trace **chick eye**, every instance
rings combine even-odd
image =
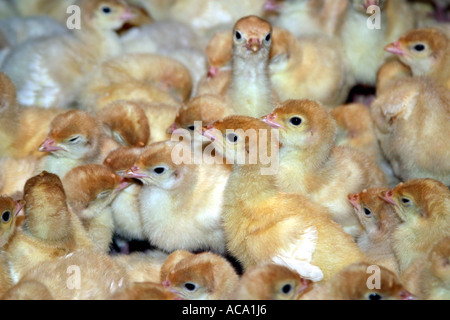
[[[80,138],[79,136],[76,136],[71,138],[67,141],[70,143],[74,144],[78,143]]]
[[[155,173],[159,175],[161,175],[167,170],[163,167],[158,167],[153,170],[154,172]]]
[[[426,46],[422,44],[418,44],[414,46],[414,50],[418,52],[420,52],[424,51],[426,47],[424,47]]]
[[[108,14],[112,12],[110,11],[112,11],[110,7],[103,7],[102,10],[103,13]]]
[[[265,41],[268,42],[271,40],[271,33],[268,33],[265,38]]]
[[[364,213],[367,217],[368,216],[372,215],[372,213],[370,209],[364,207],[363,211],[364,209]]]
[[[401,198],[401,202],[404,204],[409,204],[411,201],[409,199],[405,198]]]
[[[239,139],[237,134],[233,133],[231,133],[227,135],[227,140],[233,143],[236,143],[238,140]]]
[[[100,193],[97,195],[97,199],[101,199],[106,197],[110,195],[109,194],[112,192],[108,190],[106,191],[104,191]]]
[[[11,213],[10,211],[7,211],[3,212],[1,217],[2,221],[2,222],[6,223],[10,221],[11,217]]]
[[[187,127],[188,130],[193,131],[195,130],[195,126],[193,125],[191,125]]]
[[[382,296],[376,293],[372,293],[368,295],[368,299],[371,300],[382,300]]]
[[[290,123],[295,126],[297,126],[301,125],[302,121],[303,120],[299,117],[293,117],[290,119]]]
[[[283,292],[281,293],[287,294],[291,292],[292,290],[292,285],[288,284],[287,284],[283,286],[281,290]]]
[[[238,31],[236,31],[235,34],[235,39],[237,40],[241,40],[242,38],[242,34]]]
[[[188,282],[184,284],[184,288],[189,291],[192,292],[196,290],[197,289],[197,285],[193,283],[189,282]]]

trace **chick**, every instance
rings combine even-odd
[[[365,253],[371,263],[382,266],[397,274],[399,273],[398,263],[393,250],[391,241],[391,237],[400,222],[395,210],[381,198],[382,193],[388,191],[388,188],[372,188],[363,191],[358,194],[353,194],[348,196],[350,202],[353,206],[363,228],[363,231],[357,239],[357,244]]]
[[[20,281],[20,283],[33,280],[42,283],[48,290],[53,297],[58,300],[104,300],[108,299],[118,291],[125,287],[129,284],[126,271],[109,256],[105,254],[101,254],[93,250],[80,250],[75,252],[48,260],[40,263],[28,271]]]
[[[351,4],[348,9],[340,29],[340,36],[345,55],[351,67],[351,71],[354,76],[357,83],[372,86],[376,85],[376,75],[378,70],[386,60],[386,55],[383,49],[384,46],[396,39],[402,34],[414,27],[413,12],[406,0],[393,0],[350,0]],[[367,10],[373,5],[379,6],[379,12]],[[398,12],[402,12],[402,16],[399,20]],[[378,22],[380,27],[376,25]]]
[[[122,289],[117,291],[116,293],[112,295],[111,300],[180,300],[177,295],[173,292],[164,287],[160,284],[149,282],[135,282],[128,285]]]
[[[5,292],[1,298],[1,300],[54,300],[54,299],[47,287],[41,283],[35,280],[29,280],[20,282]]]
[[[316,284],[313,289],[302,296],[300,300],[412,300],[416,298],[403,287],[397,276],[389,270],[379,265],[375,271],[371,270],[372,265],[365,263],[357,263],[346,268],[336,275],[329,281]],[[369,284],[374,285],[373,290],[368,287]],[[376,276],[375,280],[369,279]],[[377,287],[377,281],[379,281],[379,287]]]
[[[281,101],[289,99],[310,99],[317,100],[329,107],[337,106],[345,102],[352,87],[355,83],[344,56],[341,51],[340,44],[338,40],[327,37],[314,36],[297,38],[287,30],[274,27],[273,31],[272,50],[270,54],[270,80]]]
[[[39,157],[38,147],[47,134],[49,124],[57,115],[64,112],[60,109],[45,109],[36,107],[24,108],[20,108],[17,99],[16,88],[8,76],[0,71],[0,137],[2,141],[0,145],[0,156],[8,155],[16,159],[23,158],[29,156]]]
[[[242,277],[241,277],[239,285],[234,297],[237,300],[297,300],[306,292],[312,288],[312,281],[304,279],[297,273],[282,265],[270,264],[265,265],[257,266],[246,271]]]
[[[44,171],[40,174],[29,179],[25,185],[23,200],[25,204],[25,221],[22,229],[15,232],[4,249],[10,254],[11,273],[15,284],[30,268],[43,261],[51,260],[58,256],[62,256],[80,249],[92,249],[93,245],[77,216],[69,210],[66,201],[66,195],[60,179],[55,175]]]
[[[450,272],[449,268],[450,250],[450,237],[445,237],[434,246],[426,260],[426,265],[421,273],[420,286],[421,295],[426,299],[431,300],[450,300]]]
[[[3,195],[4,196],[0,196],[0,210],[1,214],[0,218],[2,223],[0,230],[0,248],[4,248],[9,241],[14,232],[15,232],[16,226],[15,220],[20,211],[24,208],[20,201],[14,201],[11,197]]]
[[[191,145],[184,142],[177,142],[167,141],[148,145],[141,154],[136,163],[123,177],[137,179],[143,183],[139,198],[144,234],[152,244],[159,248],[169,252],[180,249],[191,250],[209,249],[218,253],[225,253],[225,243],[221,223],[222,206],[224,190],[229,176],[229,170],[226,166],[220,165],[203,163],[203,159],[195,160],[191,152]],[[200,165],[197,160],[202,160]]]
[[[82,166],[78,166],[67,173],[62,180],[67,196],[67,202],[70,209],[78,216],[93,242],[100,251],[108,254],[114,231],[114,225],[111,206],[112,202],[120,191],[128,187],[129,183],[122,178],[112,170],[100,164],[89,164]]]
[[[335,145],[338,146],[350,147],[359,151],[365,154],[372,159],[376,161],[378,165],[383,171],[390,186],[395,186],[399,181],[395,176],[391,167],[383,154],[377,139],[376,131],[374,122],[372,118],[370,108],[361,103],[352,103],[333,108],[330,112],[336,123],[337,129],[337,133],[335,139]]]
[[[149,121],[143,109],[138,104],[131,102],[120,100],[107,105],[96,114],[97,118],[103,125],[105,133],[121,145],[132,147],[145,147],[148,143],[151,135]]]
[[[426,29],[415,29],[408,32],[397,41],[384,47],[386,51],[394,54],[405,64],[410,67],[414,76],[428,76],[434,79],[448,89],[450,89],[450,38],[443,32],[435,28],[428,28]]]
[[[189,25],[172,20],[163,20],[156,18],[158,21],[152,24],[143,26],[139,28],[134,28],[121,35],[121,42],[125,52],[128,54],[154,54],[167,57],[175,60],[182,64],[189,70],[192,81],[192,96],[198,95],[198,84],[207,73],[207,61],[204,50],[206,45],[203,38],[199,37]],[[177,35],[177,41],[166,41],[175,34]]]
[[[167,278],[169,274],[181,260],[182,260],[189,257],[193,257],[195,254],[189,251],[183,250],[177,250],[173,252],[166,258],[161,266],[160,273],[160,278],[158,282],[162,284],[166,287],[168,287],[169,283],[167,282]]]
[[[224,100],[215,95],[201,95],[193,98],[181,107],[174,122],[167,131],[173,135],[177,129],[182,129],[187,130],[190,134],[190,139],[193,148],[199,147],[203,148],[211,142],[207,139],[206,139],[198,132],[199,126],[205,125],[224,118],[230,115],[234,112]]]
[[[83,89],[83,96],[81,99],[81,103],[84,109],[92,111],[98,110],[110,103],[119,100],[127,100],[151,102],[157,102],[176,105],[186,100],[191,96],[192,86],[192,80],[188,69],[181,63],[171,58],[153,54],[142,54],[127,54],[106,61],[97,67],[95,71],[87,80],[87,82]]]
[[[376,131],[379,142],[384,154],[389,161],[396,176],[402,181],[406,181],[419,178],[435,178],[450,186],[450,164],[448,160],[450,149],[445,138],[450,135],[448,123],[450,116],[450,91],[427,78],[420,77],[418,78],[405,78],[394,81],[389,89],[382,92],[372,104],[371,111],[376,127]]]
[[[386,185],[385,175],[379,168],[374,160],[360,152],[349,148],[335,146],[336,124],[329,112],[319,103],[309,100],[288,100],[281,104],[269,115],[263,119],[273,127],[279,129],[281,146],[280,153],[280,167],[276,175],[277,183],[281,191],[299,193],[306,196],[311,200],[328,208],[332,218],[343,226],[346,231],[356,237],[362,229],[347,198],[347,194],[358,192],[366,188]]]
[[[327,35],[334,36],[338,30],[344,14],[348,8],[349,1],[324,0],[314,1],[297,0],[291,1],[279,1],[269,0],[266,4],[266,9],[271,9],[280,12],[274,23],[275,25],[288,30],[293,33],[295,37],[300,37],[306,35]]]
[[[112,256],[115,262],[122,266],[126,270],[128,278],[130,282],[145,282],[160,283],[161,273],[161,269],[165,261],[168,257],[168,254],[155,250],[147,252],[134,252],[130,254],[121,254]]]
[[[237,114],[258,117],[268,113],[273,109],[273,105],[277,100],[273,92],[269,74],[269,57],[272,41],[272,26],[266,21],[256,16],[246,16],[237,21],[233,29],[232,65],[231,80],[227,90],[227,102],[230,104]]]
[[[364,260],[364,256],[351,237],[343,231],[341,227],[330,219],[328,211],[323,207],[310,201],[302,195],[282,192],[277,188],[274,173],[277,169],[277,150],[279,143],[271,127],[258,119],[242,116],[230,116],[204,129],[203,134],[211,139],[216,152],[225,157],[228,163],[233,163],[233,170],[226,188],[222,219],[229,253],[241,263],[245,270],[262,263],[274,263],[286,265],[296,271],[303,277],[317,281],[329,278],[347,265]],[[270,158],[268,162],[263,157],[264,153]],[[258,137],[257,132],[266,132]]]
[[[102,141],[102,132],[101,127],[96,119],[87,112],[79,110],[72,110],[57,116],[51,123],[46,140],[40,146],[39,151],[49,153],[41,161],[39,167],[39,171],[44,170],[56,174],[61,178],[69,171],[73,168],[84,164],[93,163],[99,163],[101,159],[100,149]]]
[[[401,273],[405,271],[411,264],[415,260],[422,257],[426,257],[435,244],[444,237],[449,236],[450,232],[449,224],[450,222],[450,192],[444,184],[434,179],[415,179],[405,183],[401,183],[396,187],[383,195],[383,199],[388,203],[392,205],[400,219],[400,223],[392,235],[392,243],[394,251],[399,263],[399,268]]]
[[[124,238],[130,240],[145,240],[143,225],[143,218],[141,214],[139,203],[139,197],[142,187],[141,183],[131,183],[128,187],[117,194],[117,195],[111,204],[112,215],[114,223],[114,229],[115,233]],[[111,152],[105,159],[103,164],[121,176],[125,174],[127,170],[135,164],[142,151],[142,148],[133,148],[121,147]]]
[[[81,10],[81,21],[77,21],[81,27],[66,35],[28,41],[17,47],[5,58],[2,68],[11,78],[17,87],[19,103],[26,106],[34,105],[44,107],[68,107],[77,99],[86,76],[91,72],[95,66],[105,59],[120,54],[121,50],[119,40],[115,30],[119,28],[133,16],[125,2],[118,0],[99,0],[91,1],[83,0],[79,3]],[[64,68],[60,68],[63,64]]]
[[[178,262],[168,274],[166,279],[163,283],[165,287],[169,288],[173,292],[177,294],[180,298],[187,300],[230,300],[239,282],[239,277],[231,264],[224,258],[210,252],[199,253],[185,258]]]
[[[387,90],[391,87],[391,83],[398,79],[407,78],[413,76],[411,69],[400,61],[398,60],[390,60],[382,65],[378,71],[377,76],[377,80],[376,91],[377,95],[381,94],[383,90]]]
[[[6,292],[9,288],[13,286],[13,280],[10,273],[9,267],[9,256],[4,250],[4,249],[16,230],[16,218],[19,213],[23,207],[20,201],[15,201],[11,198],[7,196],[0,196],[0,210],[1,214],[0,218],[1,222],[0,235],[0,295]]]

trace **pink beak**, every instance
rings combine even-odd
[[[135,18],[137,16],[129,10],[126,11],[126,12],[122,14],[120,18],[124,21],[128,21]]]
[[[384,50],[393,54],[400,55],[406,55],[406,52],[403,50],[399,41],[398,41],[396,42],[395,42],[386,46],[384,49]]]
[[[178,127],[175,123],[171,125],[167,131],[168,134],[173,134],[175,131],[176,129],[177,131]]]
[[[416,299],[410,292],[406,291],[402,291],[402,293],[401,291],[399,295],[401,299],[402,300],[416,300]]]
[[[259,39],[255,38],[250,38],[247,43],[245,47],[250,51],[256,52],[260,50],[261,48],[261,43]]]
[[[163,282],[162,280],[162,285],[166,288],[172,287],[171,286],[171,284],[169,280],[164,280]]]
[[[301,287],[300,287],[298,292],[301,293],[308,289],[309,287],[312,283],[312,281],[307,279],[302,278],[301,281]]]
[[[217,76],[219,73],[219,68],[217,67],[211,66],[208,71],[207,77],[209,78],[213,78]]]
[[[18,216],[20,212],[21,212],[24,207],[24,205],[19,201],[14,202],[16,203],[16,209],[14,213],[14,216]]]
[[[348,194],[348,199],[350,203],[351,203],[354,208],[358,210],[359,208],[358,201],[357,203],[358,199],[358,194],[350,194],[349,196]]]
[[[277,117],[275,114],[270,114],[262,118],[262,121],[266,123],[271,126],[271,127],[276,129],[283,128],[285,128],[282,125],[275,121]]]
[[[47,138],[38,149],[41,152],[53,152],[61,150],[65,150],[64,149],[58,146],[54,146],[55,142],[53,139],[49,138]]]
[[[132,166],[123,176],[125,178],[131,178],[140,179],[148,177],[147,175],[140,173],[140,168],[136,166]]]
[[[371,6],[374,5],[378,6],[379,5],[379,1],[377,0],[366,0],[364,5],[365,9],[367,9]]]
[[[209,125],[205,128],[207,129],[202,128],[202,135],[207,138],[211,140],[211,141],[215,141],[217,139],[216,137],[213,133],[214,127],[210,125]]]
[[[125,189],[132,184],[127,181],[122,177],[119,183],[119,186],[116,188],[115,193],[117,193]]]
[[[275,0],[267,0],[265,4],[264,5],[264,9],[268,11],[274,11],[276,12],[280,10],[281,9],[281,5]]]
[[[393,205],[396,206],[397,206],[397,203],[392,199],[393,193],[393,191],[389,190],[391,191],[387,191],[383,196],[382,194],[381,198],[388,203]]]

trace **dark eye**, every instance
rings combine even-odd
[[[67,141],[70,143],[77,143],[79,140],[79,136],[76,136],[71,138]]]
[[[363,211],[364,209],[364,214],[368,216],[372,215],[371,209],[370,211],[369,209],[364,207]]]
[[[368,295],[368,299],[371,300],[382,300],[382,298],[379,294],[375,293],[372,293]]]
[[[283,292],[281,293],[287,294],[291,292],[292,290],[292,285],[288,284],[287,284],[283,286],[281,290]]]
[[[290,119],[290,123],[295,126],[297,126],[301,125],[302,121],[303,120],[299,117],[294,117]]]
[[[242,34],[238,31],[235,32],[235,37],[237,40],[241,40],[242,38]]]
[[[410,200],[406,198],[401,198],[401,202],[404,204],[409,204],[410,202]]]
[[[193,131],[195,130],[195,126],[193,125],[191,125],[187,127],[188,130]]]
[[[238,135],[234,133],[231,133],[227,135],[227,140],[228,140],[233,143],[236,143],[238,140]]]
[[[414,50],[420,52],[424,51],[426,47],[424,47],[426,46],[422,44],[418,44],[414,46]]]
[[[110,11],[112,11],[110,7],[103,7],[102,10],[103,13],[108,14],[112,12]]]
[[[5,223],[9,222],[9,221],[11,218],[11,213],[10,211],[7,211],[3,212],[1,217],[3,222]]]
[[[160,175],[164,173],[166,170],[164,167],[158,167],[153,170],[156,174]]]
[[[271,40],[271,33],[268,33],[265,38],[265,41],[268,42]]]
[[[192,292],[196,290],[197,289],[197,285],[193,283],[188,282],[184,284],[184,288],[187,290]]]

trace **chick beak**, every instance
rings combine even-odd
[[[214,66],[211,66],[208,71],[207,77],[209,78],[213,78],[217,76],[219,72],[219,68]]]
[[[275,0],[267,0],[264,5],[264,9],[267,11],[272,11],[277,12],[281,10],[282,6],[282,5]]]
[[[125,21],[129,21],[135,18],[136,18],[136,14],[135,14],[129,9],[128,9],[120,16],[121,20]]]
[[[379,6],[379,0],[366,0],[364,4],[364,8],[367,10],[370,6]]]
[[[310,280],[302,278],[301,281],[301,285],[298,292],[299,294],[304,292],[310,287],[313,282]]]
[[[168,128],[167,133],[168,134],[173,134],[178,128],[178,126],[174,123]]]
[[[212,125],[208,125],[205,129],[205,127],[202,128],[202,135],[212,141],[215,141],[217,139],[215,135],[213,133],[214,127]]]
[[[115,193],[117,193],[125,189],[132,184],[124,178],[122,177],[119,182],[119,184],[117,188],[115,189]]]
[[[402,46],[400,42],[398,41],[395,42],[390,44],[385,47],[384,50],[390,53],[402,56],[402,55],[406,55],[406,53],[402,48]]]
[[[21,212],[24,207],[24,201],[22,200],[23,201],[18,201],[14,202],[16,203],[16,208],[14,214],[14,216],[18,216],[20,212]]]
[[[416,299],[410,292],[406,291],[402,291],[402,293],[401,291],[399,295],[401,299],[402,300],[416,300]]]
[[[132,166],[123,176],[124,178],[139,179],[145,178],[149,176],[144,175],[146,174],[141,173],[141,169],[137,166]]]
[[[347,198],[348,198],[349,201],[356,210],[358,210],[359,206],[357,200],[358,202],[358,194],[349,194]]]
[[[392,199],[393,193],[393,191],[391,190],[389,191],[388,191],[381,196],[382,199],[388,203],[393,205],[396,206],[397,206],[397,203]]]
[[[53,139],[49,138],[47,138],[41,145],[38,150],[41,152],[53,152],[61,150],[65,150],[64,149],[58,146],[55,146],[55,142]]]
[[[279,123],[275,121],[277,117],[275,114],[270,114],[268,115],[263,117],[262,120],[264,122],[271,126],[271,127],[276,129],[283,128],[284,130],[284,127]]]
[[[261,43],[259,39],[255,38],[250,38],[247,43],[245,47],[250,51],[254,52],[254,53],[258,52],[261,48]]]

